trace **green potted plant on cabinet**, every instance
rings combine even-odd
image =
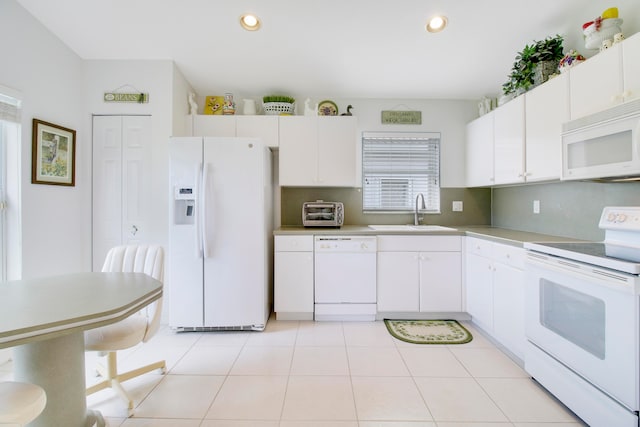
[[[291,97],[287,96],[277,95],[268,95],[263,97],[263,107],[265,114],[270,115],[293,115],[295,107],[295,99]]]
[[[540,41],[536,41],[531,45],[525,45],[522,51],[517,54],[512,68],[507,80],[502,87],[504,95],[508,95],[515,96],[525,92],[547,80],[549,76],[557,70],[558,64],[563,56],[563,36],[557,35]]]

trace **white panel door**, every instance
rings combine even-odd
[[[281,117],[279,125],[280,138],[279,153],[279,185],[284,186],[317,186],[318,157],[317,148],[317,117]]]
[[[526,340],[525,334],[524,299],[525,273],[521,270],[509,266],[501,263],[495,263],[494,280],[493,284],[494,298],[494,337],[517,356],[522,359],[524,359]]]
[[[525,101],[526,121],[525,125],[526,139],[526,182],[559,179],[562,167],[561,153],[562,147],[562,124],[570,120],[569,101],[569,74],[565,73],[548,81],[525,94]]]
[[[419,254],[416,252],[378,252],[377,259],[377,288],[378,292],[377,301],[377,308],[379,312],[419,312],[419,267],[418,258]]]
[[[462,299],[461,256],[460,252],[424,252],[420,254],[420,311],[425,312],[460,312],[462,309]]]
[[[489,186],[493,185],[494,181],[494,120],[495,110],[467,124],[466,133],[466,182],[468,187]]]
[[[151,160],[152,156],[151,149],[151,116],[123,116],[122,121],[122,197],[123,201],[122,210],[123,221],[122,226],[122,242],[127,244],[144,243],[149,243],[149,234],[148,225],[151,213],[150,208],[152,204],[151,195],[152,181]]]
[[[571,118],[572,120],[604,110],[622,102],[623,84],[622,61],[622,51],[620,43],[590,58],[585,63],[569,69]]]
[[[486,258],[472,254],[467,253],[466,260],[466,296],[467,312],[472,316],[472,320],[489,333],[493,333],[493,269],[491,261]]]
[[[120,244],[146,242],[151,192],[151,116],[93,116],[93,175],[92,184],[93,188],[92,231],[93,242],[92,267],[95,272],[101,270],[106,254],[110,248]]]
[[[317,185],[324,186],[342,186],[355,187],[357,182],[356,173],[357,129],[357,121],[355,117],[318,117],[318,170]]]
[[[524,96],[519,96],[494,111],[494,184],[506,184],[524,182],[524,164],[525,130],[524,126],[525,116],[525,111]]]
[[[279,251],[275,253],[274,267],[274,311],[279,314],[284,313],[295,313],[297,314],[308,313],[312,316],[314,309],[314,263],[312,251],[290,252],[281,252]]]
[[[93,240],[92,267],[94,271],[101,271],[107,253],[110,248],[122,244],[122,232],[123,228],[122,213],[122,116],[93,116],[93,176],[92,180],[93,208],[92,236]]]
[[[640,97],[640,34],[636,34],[624,41],[622,45],[624,81],[624,101],[626,102]]]

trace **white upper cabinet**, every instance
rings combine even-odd
[[[625,85],[623,94],[625,101],[635,99],[640,97],[640,34],[637,34],[622,43],[623,66],[623,80]]]
[[[636,34],[623,42],[597,54],[583,63],[570,70],[571,120],[579,118],[605,109],[640,96],[640,34]]]
[[[524,158],[525,136],[524,124],[525,116],[525,96],[519,96],[494,111],[494,185],[518,183],[525,181],[524,168]]]
[[[278,147],[279,143],[279,121],[277,116],[255,115],[240,115],[235,116],[236,124],[236,136],[241,137],[257,137],[261,138],[266,146],[271,147]]]
[[[216,115],[192,115],[193,123],[193,132],[192,136],[223,137],[236,137],[236,124],[234,116]]]
[[[221,137],[252,137],[261,138],[267,147],[278,147],[279,137],[279,116],[249,115],[195,115],[188,118],[192,121],[192,127],[188,134],[192,136]]]
[[[355,187],[357,183],[356,171],[357,129],[357,122],[355,117],[317,117],[293,116],[280,118],[279,129],[279,185],[285,186]]]
[[[493,151],[494,137],[494,110],[467,124],[466,145],[466,186],[473,187],[490,186],[494,184],[494,155]]]
[[[563,73],[525,94],[525,108],[526,116],[525,129],[526,133],[525,156],[526,165],[525,172],[527,182],[551,180],[556,180],[560,178],[561,166],[561,140],[562,124],[570,120],[569,103],[569,74]]]

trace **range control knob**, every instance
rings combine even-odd
[[[626,221],[627,217],[627,215],[623,213],[619,214],[618,214],[617,218],[617,222],[621,223]]]
[[[610,212],[607,217],[607,221],[610,222],[614,222],[616,219],[616,214],[612,212]]]

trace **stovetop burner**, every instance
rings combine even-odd
[[[636,275],[640,274],[640,207],[605,207],[600,219],[599,227],[605,230],[605,242],[569,242],[535,243],[525,244],[525,248],[539,252],[587,263]]]

